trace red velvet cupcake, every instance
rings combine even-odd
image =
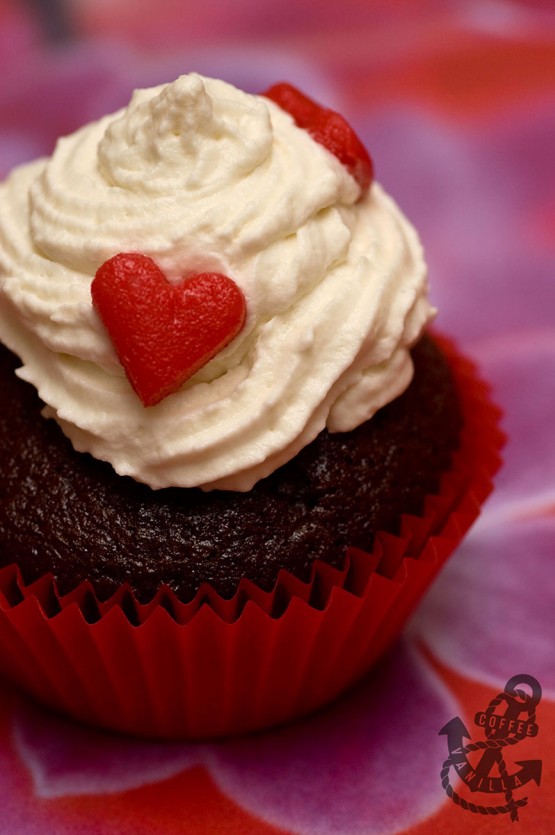
[[[284,84],[261,96],[249,96],[224,83],[192,75],[160,88],[135,92],[129,107],[60,141],[51,159],[16,169],[0,190],[0,376],[2,449],[0,453],[0,657],[7,675],[43,702],[85,721],[128,733],[167,738],[205,737],[257,729],[301,715],[331,699],[359,677],[389,645],[440,566],[477,514],[499,462],[498,415],[471,366],[445,341],[425,334],[434,313],[427,299],[426,270],[417,234],[375,181],[369,156],[345,120]]]

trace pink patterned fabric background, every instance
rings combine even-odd
[[[293,5],[272,0],[202,3],[187,0],[0,0],[0,177],[14,165],[52,150],[56,137],[126,103],[133,88],[168,81],[189,70],[217,76],[253,92],[285,79],[344,113],[375,159],[377,176],[413,220],[426,245],[438,325],[480,364],[505,412],[506,462],[483,516],[432,587],[398,645],[359,686],[327,710],[292,726],[251,737],[209,744],[149,744],[92,731],[47,714],[4,684],[0,684],[0,833],[294,833],[298,835],[377,835],[516,831],[550,834],[555,828],[555,346],[555,16],[552,0],[421,0],[298,0]],[[537,712],[538,736],[521,742],[508,760],[509,772],[521,761],[542,759],[541,783],[531,781],[514,796],[529,798],[513,825],[507,813],[481,814],[462,809],[446,796],[440,777],[448,740],[438,731],[454,717],[461,717],[473,738],[478,732],[473,720],[516,674],[534,675],[544,690]]]

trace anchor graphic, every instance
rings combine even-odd
[[[447,736],[449,755],[441,770],[442,785],[450,798],[464,809],[481,814],[509,814],[512,821],[518,821],[518,808],[527,805],[528,797],[514,800],[512,792],[532,781],[540,785],[542,760],[527,760],[515,762],[521,768],[512,774],[508,773],[504,757],[504,749],[538,733],[538,727],[535,721],[535,712],[542,693],[540,684],[534,677],[524,674],[511,677],[505,686],[505,690],[492,700],[485,711],[476,713],[475,720],[477,725],[484,728],[487,740],[464,744],[463,740],[471,738],[469,732],[460,718],[456,717],[446,724],[439,733]],[[466,800],[454,790],[449,781],[449,773],[451,766],[471,792],[504,793],[505,805],[484,806]],[[468,758],[468,753],[483,750],[480,760],[473,766]],[[532,693],[522,690],[516,685],[527,685]],[[503,705],[505,709],[503,714],[496,709]],[[498,776],[490,775],[495,767]]]

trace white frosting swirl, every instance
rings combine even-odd
[[[344,167],[272,101],[242,93],[224,82],[188,75],[167,86],[135,92],[128,107],[60,140],[51,158],[17,168],[0,189],[0,338],[22,358],[19,375],[33,384],[75,448],[110,462],[116,471],[158,488],[174,486],[245,490],[293,456],[326,426],[332,431],[348,431],[404,391],[413,374],[409,350],[434,312],[427,301],[427,278],[421,247],[413,228],[376,183],[361,201],[359,186]],[[234,279],[246,295],[247,323],[237,338],[174,394],[153,407],[144,408],[125,377],[108,336],[91,305],[90,286],[96,270],[107,259],[121,251],[139,251],[151,256],[173,282],[200,271],[221,271]]]

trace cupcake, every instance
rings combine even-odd
[[[219,81],[191,74],[162,87],[135,92],[128,107],[60,140],[51,158],[19,167],[0,190],[0,433],[0,657],[6,674],[45,704],[89,723],[150,737],[191,738],[242,732],[283,722],[322,705],[356,680],[389,645],[436,572],[476,515],[498,463],[497,413],[471,366],[445,341],[427,332],[433,317],[421,244],[413,228],[373,178],[372,160],[345,120],[284,83],[253,97]]]

